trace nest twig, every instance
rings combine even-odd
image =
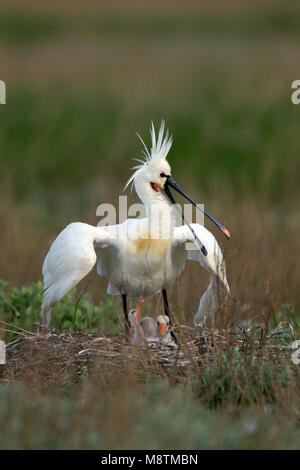
[[[121,334],[107,335],[100,336],[78,332],[72,333],[68,331],[59,332],[54,330],[46,334],[35,333],[19,328],[15,329],[12,325],[5,324],[1,331],[14,332],[17,337],[7,344],[7,363],[1,374],[4,379],[11,380],[25,373],[31,376],[38,371],[45,379],[51,374],[65,377],[70,371],[78,377],[87,375],[92,368],[111,369],[115,374],[122,371],[128,362],[138,368],[153,367],[157,373],[168,373],[184,377],[188,377],[187,370],[203,368],[207,364],[218,360],[220,354],[233,349],[240,351],[250,351],[253,356],[276,362],[288,360],[290,347],[284,344],[277,344],[276,340],[280,339],[280,332],[276,332],[270,335],[264,334],[262,338],[253,336],[253,331],[247,330],[241,334],[225,331],[196,330],[182,325],[178,327],[180,342],[179,348],[161,344],[153,344],[141,347],[127,343]]]

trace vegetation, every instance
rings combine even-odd
[[[38,318],[41,293],[41,283],[25,288],[14,288],[7,292],[2,282],[0,309],[0,330],[7,343],[7,365],[0,368],[0,422],[5,423],[0,430],[2,448],[93,448],[127,449],[131,448],[164,449],[168,448],[207,449],[298,448],[300,432],[299,425],[299,392],[300,380],[299,369],[291,361],[291,345],[295,338],[293,323],[282,322],[277,326],[244,322],[225,330],[208,329],[200,334],[179,325],[176,332],[180,340],[180,351],[164,348],[137,348],[124,342],[120,318],[113,310],[110,299],[99,307],[93,305],[83,295],[79,300],[74,291],[53,312],[53,324],[59,327],[45,336],[35,332],[32,323]],[[32,326],[27,332],[25,325]]]
[[[78,294],[73,290],[58,304],[53,308],[51,324],[53,328],[58,327],[59,329],[71,331],[78,330],[93,333],[108,331],[115,331],[120,325],[121,311],[116,312],[112,316],[113,302],[110,298],[98,305],[93,305],[88,299],[86,294]],[[17,288],[13,288],[7,293],[5,289],[6,283],[0,280],[0,319],[8,323],[13,327],[20,327],[27,330],[31,330],[33,326],[39,322],[39,314],[43,289],[43,284],[39,282],[28,287]],[[14,337],[13,332],[6,340]]]
[[[298,77],[300,23],[298,2],[233,2],[215,7],[214,2],[179,1],[142,3],[134,0],[105,2],[99,7],[92,1],[70,5],[69,1],[36,4],[35,0],[23,2],[11,0],[0,11],[0,77],[7,85],[7,104],[0,106],[0,271],[0,338],[8,342],[8,365],[0,367],[0,447],[5,448],[205,448],[264,449],[299,448],[299,367],[291,364],[291,342],[299,338],[300,278],[297,255],[300,249],[299,196],[299,107],[291,103],[291,83]],[[168,367],[157,352],[136,353],[123,343],[120,300],[106,295],[106,281],[93,273],[53,309],[53,332],[43,339],[36,333],[42,292],[41,265],[51,242],[63,227],[76,220],[97,224],[96,207],[106,201],[117,205],[135,157],[141,156],[141,146],[133,131],[137,130],[149,142],[148,128],[152,119],[157,125],[163,117],[175,139],[169,158],[174,177],[180,185],[232,231],[231,241],[224,241],[209,223],[225,254],[232,297],[217,317],[214,330],[210,324],[203,337],[192,332],[191,321],[208,276],[193,264],[186,268],[169,300],[179,325],[184,360],[171,354]],[[145,312],[156,315],[162,311],[161,298],[146,301]],[[111,358],[101,343],[94,341],[100,334],[112,340]],[[129,204],[137,200],[128,192]]]

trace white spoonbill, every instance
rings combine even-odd
[[[182,271],[187,260],[194,260],[211,273],[210,282],[200,301],[199,309],[194,318],[194,324],[198,325],[201,319],[215,312],[224,296],[229,292],[223,255],[215,238],[205,227],[199,224],[187,224],[176,227],[174,205],[175,201],[169,188],[175,189],[199,209],[202,210],[191,198],[182,191],[171,176],[171,169],[166,157],[172,145],[172,138],[164,129],[163,120],[157,137],[152,123],[151,131],[152,146],[149,151],[143,141],[145,159],[140,162],[126,185],[133,183],[137,194],[146,208],[147,217],[143,219],[128,219],[120,225],[96,227],[80,222],[72,223],[65,228],[53,242],[43,264],[44,291],[41,309],[41,323],[43,327],[48,327],[51,317],[51,309],[54,303],[60,300],[88,274],[97,262],[97,271],[100,276],[106,276],[109,282],[107,290],[109,294],[122,296],[126,332],[128,333],[127,297],[150,297],[162,291],[165,313],[169,317],[169,309],[166,290],[171,290],[176,279]],[[203,211],[223,232],[229,238],[228,230]],[[193,244],[194,249],[186,249],[186,243]]]
[[[165,344],[174,344],[174,340],[171,335],[170,328],[170,318],[166,315],[159,315],[155,321],[152,317],[145,317],[141,320],[141,324],[144,334],[146,341],[150,343],[155,343],[157,342]]]

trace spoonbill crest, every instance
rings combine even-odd
[[[111,226],[93,226],[80,222],[72,223],[65,228],[53,242],[43,264],[44,291],[41,309],[41,326],[48,327],[51,317],[51,309],[54,303],[60,300],[86,276],[97,263],[97,273],[108,278],[108,294],[122,296],[126,332],[128,333],[128,320],[127,297],[146,298],[162,292],[165,314],[170,316],[167,294],[184,268],[186,261],[191,260],[197,261],[201,266],[210,272],[210,283],[200,300],[199,309],[193,319],[196,327],[207,315],[213,315],[223,299],[229,292],[225,264],[221,250],[214,236],[201,224],[187,224],[176,227],[175,208],[175,200],[170,190],[172,188],[189,200],[193,205],[202,210],[189,196],[184,193],[171,176],[171,169],[166,157],[172,146],[172,138],[166,130],[163,120],[157,136],[152,122],[150,131],[152,143],[150,151],[142,139],[144,159],[139,161],[125,187],[133,185],[138,196],[146,208],[147,217],[143,219],[127,219],[124,223]],[[229,231],[208,214],[203,212],[229,238]]]

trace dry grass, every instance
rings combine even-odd
[[[299,381],[299,371],[290,362],[290,347],[285,344],[286,329],[280,327],[270,333],[266,325],[253,327],[241,325],[239,330],[223,330],[207,329],[198,334],[184,325],[176,329],[181,342],[178,350],[161,346],[142,348],[127,344],[121,335],[97,335],[53,331],[46,335],[17,330],[17,337],[7,345],[7,366],[2,369],[1,385],[10,383],[12,396],[3,398],[7,404],[6,418],[9,423],[2,446],[12,448],[108,448],[112,449],[147,448],[296,448],[299,431],[297,424]],[[21,393],[22,405],[12,407],[10,401],[18,402]],[[14,329],[14,327],[2,324],[3,329]],[[28,402],[28,392],[33,398]],[[14,429],[15,425],[19,430],[17,435]]]
[[[53,330],[48,333],[33,333],[2,322],[2,331],[15,331],[16,338],[7,344],[7,364],[3,376],[5,380],[13,381],[21,377],[23,381],[30,383],[33,388],[43,387],[47,384],[50,388],[57,387],[58,382],[69,380],[75,376],[86,377],[92,374],[106,376],[106,381],[111,381],[113,377],[119,379],[124,374],[124,370],[130,370],[131,377],[143,369],[148,374],[168,376],[173,383],[188,383],[194,374],[201,374],[205,367],[218,364],[224,353],[229,353],[233,351],[243,351],[246,355],[250,354],[251,362],[257,359],[275,364],[290,364],[291,346],[282,340],[290,328],[289,340],[293,342],[296,338],[292,326],[287,322],[270,333],[267,328],[260,325],[249,327],[241,324],[238,329],[226,330],[202,329],[200,333],[193,328],[181,324],[176,327],[179,347],[151,344],[145,347],[141,347],[128,343],[121,333],[109,334],[101,336],[68,331],[60,332]]]

